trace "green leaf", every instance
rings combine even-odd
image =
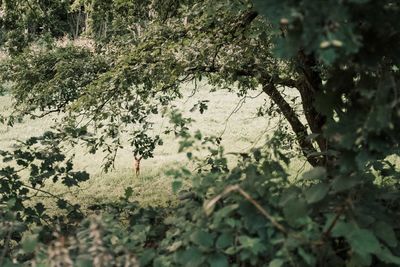
[[[284,262],[284,260],[280,259],[275,259],[271,261],[268,266],[271,267],[279,267],[283,266]]]
[[[375,236],[372,231],[365,229],[357,229],[349,233],[347,233],[346,238],[350,245],[352,249],[356,252],[361,255],[364,255],[378,252],[380,249],[380,244],[378,240]]]
[[[32,253],[35,249],[38,243],[38,236],[36,235],[31,235],[27,237],[23,240],[22,246],[22,250],[23,249],[25,253]]]
[[[201,265],[204,261],[205,260],[201,253],[197,248],[191,247],[180,253],[175,255],[177,257],[177,261],[181,263],[183,266],[192,267],[196,267]]]
[[[378,238],[384,241],[388,246],[392,247],[396,247],[398,243],[397,239],[396,238],[396,234],[393,229],[392,226],[382,221],[378,222],[374,225],[374,232]]]
[[[176,251],[182,246],[183,242],[180,240],[178,241],[177,241],[171,244],[167,249],[169,252],[173,252]]]
[[[174,180],[172,183],[172,189],[174,193],[177,193],[181,188],[183,184],[181,180]]]
[[[239,241],[241,245],[240,247],[243,249],[243,248],[251,250],[251,254],[252,253],[256,255],[266,250],[266,248],[260,238],[254,238],[247,236],[240,236],[239,239]]]
[[[149,264],[154,258],[156,254],[155,253],[153,249],[146,249],[141,255],[139,260],[140,262],[140,266],[145,266]]]
[[[336,54],[335,49],[330,47],[331,48],[321,49],[320,52],[320,59],[325,63],[328,65],[332,64],[337,58],[337,52]]]
[[[133,195],[133,188],[129,186],[129,187],[126,188],[124,193],[124,197],[126,201],[127,200]]]
[[[359,169],[362,170],[366,167],[368,162],[370,159],[370,155],[365,151],[361,151],[356,157],[355,159]]]
[[[232,212],[238,208],[240,206],[237,204],[231,204],[233,205],[228,205],[222,208],[215,212],[213,218],[214,218],[213,221],[214,224],[219,224],[221,220],[225,218]]]
[[[78,258],[75,263],[77,267],[91,267],[93,266],[92,259],[88,256],[84,256],[80,255],[79,257],[78,255]]]
[[[213,246],[214,241],[214,237],[209,233],[202,230],[197,230],[190,236],[190,240],[194,243],[201,246],[206,247],[208,248]]]
[[[225,249],[229,247],[230,246],[234,245],[234,239],[232,233],[226,232],[228,233],[222,233],[217,239],[216,243],[216,247],[220,249]]]
[[[216,254],[209,257],[208,262],[210,265],[210,267],[228,267],[229,265],[227,257],[221,254]]]
[[[321,180],[326,178],[327,174],[326,169],[323,167],[316,167],[304,173],[302,177],[306,180]]]
[[[356,226],[352,224],[340,221],[336,223],[332,230],[331,235],[334,237],[343,237],[354,231],[356,228]]]
[[[315,266],[316,262],[316,260],[312,253],[307,253],[307,252],[302,249],[304,248],[299,247],[297,251],[298,251],[299,254],[307,264],[307,266]]]
[[[73,177],[78,181],[87,181],[90,177],[89,173],[88,173],[84,171],[78,171],[73,174]]]
[[[332,183],[332,190],[335,192],[340,192],[351,189],[352,188],[357,185],[361,182],[357,177],[353,177],[345,176],[347,177],[341,176],[336,178],[335,178]]]
[[[325,197],[329,191],[329,185],[322,183],[314,185],[312,187],[307,190],[306,189],[305,195],[307,202],[310,204],[318,202],[325,198]]]
[[[237,252],[239,250],[235,247],[230,247],[226,249],[225,248],[224,253],[225,253],[229,255],[235,255]]]
[[[63,199],[58,199],[57,202],[57,207],[61,209],[66,209],[68,205],[68,202]]]
[[[371,266],[372,259],[371,254],[366,254],[352,253],[351,256],[350,260],[348,264],[349,267],[358,267],[367,266]]]
[[[40,215],[42,215],[46,209],[44,205],[41,203],[37,203],[35,206],[36,212]]]
[[[283,210],[285,217],[292,226],[297,226],[298,224],[298,220],[303,217],[307,216],[308,211],[306,202],[304,200],[296,198],[292,198],[286,202],[283,208]]]
[[[384,247],[383,246],[379,252],[380,253],[376,253],[377,257],[383,261],[384,262],[389,264],[391,263],[395,264],[399,266],[400,264],[400,257],[393,255],[391,251],[388,248]]]

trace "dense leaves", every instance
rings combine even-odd
[[[399,241],[399,170],[395,163],[399,155],[400,126],[399,73],[400,44],[399,5],[396,1],[278,1],[274,0],[234,1],[114,1],[89,1],[59,2],[3,1],[1,8],[2,41],[9,54],[2,62],[1,80],[10,84],[10,92],[16,100],[14,115],[2,119],[11,124],[25,116],[38,117],[54,112],[65,112],[65,117],[55,131],[26,141],[14,151],[1,152],[5,166],[0,171],[0,205],[5,208],[0,217],[3,255],[0,264],[33,260],[43,263],[61,262],[80,265],[151,266],[400,266]],[[84,173],[74,171],[71,162],[61,151],[65,143],[85,142],[92,153],[100,149],[108,153],[105,169],[112,166],[113,156],[122,145],[121,133],[128,132],[134,154],[152,158],[156,145],[163,145],[159,135],[151,135],[153,114],[170,116],[170,124],[165,131],[180,137],[180,150],[187,152],[188,159],[203,161],[195,174],[184,168],[172,172],[174,192],[178,192],[185,180],[191,183],[190,191],[178,206],[162,210],[140,208],[129,200],[133,190],[128,188],[120,203],[102,206],[102,217],[83,220],[78,206],[58,198],[56,204],[68,214],[62,219],[49,217],[43,204],[26,205],[48,178],[73,187],[89,177]],[[259,115],[278,116],[286,121],[263,146],[239,155],[235,165],[229,165],[218,137],[208,137],[190,130],[191,118],[185,118],[172,107],[173,100],[182,97],[181,84],[204,79],[216,89],[228,88],[243,97],[255,89],[270,96],[272,106],[259,109]],[[294,180],[286,173],[292,156],[303,157],[308,163],[308,170]],[[89,38],[87,44],[63,46],[56,38],[62,35]],[[198,145],[208,148],[209,156],[205,159],[194,155]],[[296,91],[300,96],[301,108],[288,96],[287,91]],[[206,113],[208,103],[201,101],[194,108]],[[65,23],[73,25],[68,31]]]

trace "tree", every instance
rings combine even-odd
[[[217,152],[208,161],[211,165],[209,172],[189,175],[194,181],[194,189],[210,217],[204,216],[202,205],[194,200],[181,206],[174,218],[175,222],[151,258],[154,264],[184,265],[183,259],[191,260],[191,266],[206,264],[224,266],[232,262],[249,266],[267,262],[273,265],[318,265],[341,266],[347,264],[358,266],[377,264],[400,264],[397,240],[399,229],[394,225],[398,215],[398,171],[388,156],[399,155],[399,125],[400,107],[398,98],[400,25],[398,20],[399,4],[394,1],[345,1],[331,0],[321,3],[309,0],[295,1],[209,1],[112,1],[98,0],[94,1],[75,1],[67,13],[80,11],[85,22],[77,23],[76,33],[83,33],[95,40],[95,47],[60,47],[49,42],[47,47],[39,51],[28,46],[26,50],[11,57],[4,67],[3,80],[15,82],[12,91],[16,99],[16,112],[9,123],[21,116],[42,116],[54,112],[68,111],[68,115],[58,131],[67,133],[58,137],[69,140],[79,137],[94,151],[103,146],[110,154],[108,168],[112,163],[113,155],[121,145],[120,132],[131,131],[134,152],[150,158],[160,136],[149,136],[151,114],[160,112],[175,99],[181,97],[180,84],[204,78],[215,87],[234,87],[238,95],[245,95],[252,90],[261,90],[270,97],[277,109],[290,126],[302,154],[313,168],[303,175],[304,179],[298,183],[291,183],[282,165],[287,160],[282,149],[273,138],[265,147],[252,151],[250,157],[239,162],[236,168],[229,170],[222,155]],[[302,108],[300,114],[283,93],[288,90],[296,90],[300,93]],[[187,122],[178,116],[173,122],[184,139],[192,138],[186,127]],[[53,37],[64,19],[53,17],[51,22],[41,22]],[[25,14],[5,2],[5,19],[14,14]],[[26,31],[28,26],[23,24],[5,32]],[[176,174],[177,180],[188,175],[185,170]],[[174,230],[181,236],[181,244],[176,244]],[[95,130],[100,132],[101,139],[89,133]],[[43,33],[38,32],[32,40],[40,39]],[[129,124],[136,124],[134,130],[126,129]]]
[[[148,92],[152,91],[152,99],[157,94],[164,101],[177,92],[178,86],[184,82],[204,77],[214,84],[229,86],[239,81],[239,94],[244,94],[260,85],[265,93],[269,95],[290,124],[304,154],[312,165],[318,165],[317,150],[307,136],[311,133],[319,134],[325,117],[318,113],[312,105],[313,98],[309,86],[320,86],[321,78],[314,70],[315,64],[312,58],[302,58],[289,61],[281,61],[273,57],[270,51],[271,45],[271,35],[266,31],[268,26],[248,4],[239,2],[232,4],[228,1],[219,3],[217,8],[213,3],[205,1],[194,10],[184,7],[171,11],[154,3],[150,7],[154,14],[150,25],[143,30],[135,29],[137,33],[131,32],[118,33],[111,38],[118,39],[125,39],[127,35],[136,40],[122,50],[124,54],[118,58],[118,54],[110,61],[115,61],[115,68],[92,83],[100,83],[96,90],[104,96],[94,95],[95,101],[100,106],[105,102],[111,101],[112,94],[107,96],[104,91],[114,91],[117,97],[122,90],[131,94],[124,99],[131,99],[133,94],[148,98]],[[283,86],[298,89],[302,95],[305,113],[310,129],[302,123],[295,111],[284,98],[277,88]],[[117,24],[120,20],[118,12],[121,7],[117,5],[110,14],[101,16],[115,18],[110,24]],[[317,140],[320,151],[325,152],[325,143],[320,136]],[[112,77],[114,89],[100,89],[102,84],[108,84]],[[128,89],[143,86],[145,90],[138,91]],[[93,2],[94,9],[103,2]],[[96,27],[99,23],[92,19],[94,25],[87,28]],[[111,43],[116,46],[120,46],[120,40]],[[124,79],[128,71],[131,79]],[[292,67],[300,64],[304,66],[296,68]],[[149,18],[142,18],[144,24]],[[315,80],[312,84],[306,78]],[[155,31],[161,32],[155,36]],[[41,59],[41,54],[35,56]],[[88,99],[80,102],[90,102]],[[33,110],[38,106],[32,105]],[[260,56],[255,59],[255,54]],[[218,15],[219,21],[215,21]]]

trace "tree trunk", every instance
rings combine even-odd
[[[304,156],[306,157],[308,162],[313,166],[317,166],[321,164],[319,159],[314,156],[310,156],[311,153],[315,153],[318,151],[314,147],[312,143],[307,137],[308,135],[306,126],[302,124],[298,117],[296,113],[283,97],[277,89],[273,83],[268,83],[263,86],[263,90],[272,100],[278,107],[290,125],[297,138],[298,142],[300,146]]]
[[[316,110],[314,106],[315,98],[316,94],[322,90],[322,80],[319,72],[317,63],[313,55],[307,55],[301,50],[298,55],[299,66],[300,70],[300,76],[297,87],[300,93],[305,117],[312,133],[318,134],[318,137],[316,138],[320,151],[323,152],[327,150],[327,144],[325,140],[322,135],[322,128],[326,121],[326,117],[321,114]]]

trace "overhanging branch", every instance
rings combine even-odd
[[[309,156],[310,153],[315,153],[318,151],[314,147],[311,141],[307,139],[307,135],[308,135],[306,126],[300,121],[296,113],[279,92],[276,87],[273,83],[268,83],[263,86],[263,90],[272,100],[278,107],[290,125],[297,138],[298,142],[300,146],[304,156],[306,157],[308,162],[313,166],[319,165],[318,159]]]

